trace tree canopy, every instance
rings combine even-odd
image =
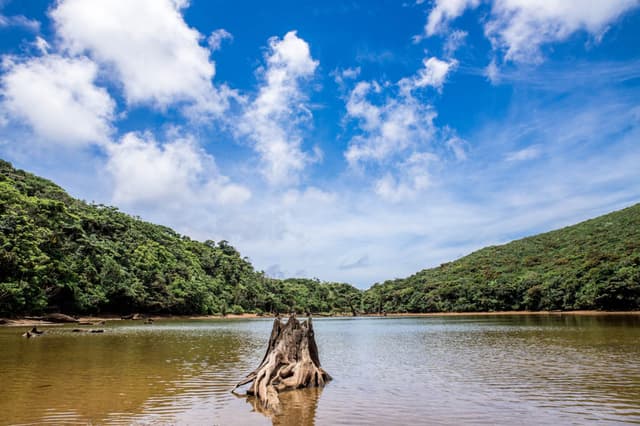
[[[640,308],[640,203],[625,209],[558,230],[518,240],[504,245],[487,247],[455,261],[442,264],[438,267],[421,271],[405,279],[391,280],[373,285],[363,296],[364,311],[417,312],[540,310],[636,310]]]
[[[152,224],[126,214],[113,207],[91,204],[70,197],[62,188],[47,180],[14,168],[9,163],[0,160],[0,315],[16,315],[56,310],[71,313],[120,313],[135,312],[185,314],[216,314],[254,312],[284,312],[291,310],[321,312],[350,312],[360,292],[347,284],[327,283],[309,279],[278,280],[269,278],[259,271],[227,241],[195,241],[166,227]]]
[[[259,271],[227,241],[195,241],[166,227],[149,223],[105,205],[88,203],[73,198],[52,182],[12,167],[10,163],[0,160],[0,315],[20,315],[54,311],[69,313],[124,313],[217,314],[255,312],[303,312],[348,314],[390,312],[424,312],[530,310],[574,310],[578,309],[633,310],[640,308],[640,204],[569,227],[515,241],[505,245],[488,247],[455,261],[421,271],[407,278],[385,281],[363,291],[345,283],[328,283],[306,278],[274,279]]]

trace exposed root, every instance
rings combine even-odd
[[[300,323],[293,314],[284,325],[279,317],[275,319],[267,350],[259,366],[244,379],[235,386],[233,392],[240,386],[253,382],[247,391],[247,395],[255,396],[267,410],[278,411],[281,404],[277,393],[286,390],[315,386],[321,387],[331,380],[331,376],[321,368],[311,318]]]

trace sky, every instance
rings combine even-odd
[[[640,0],[361,0],[345,1],[75,0],[0,0],[0,156],[15,166],[55,181],[78,199],[110,205],[199,240],[228,240],[259,269],[276,278],[296,276],[351,283],[362,288],[458,258],[480,248],[569,225],[640,201]]]

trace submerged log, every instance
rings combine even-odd
[[[241,386],[251,383],[246,395],[255,396],[266,409],[277,411],[280,404],[278,393],[285,390],[316,386],[321,387],[326,383],[331,380],[331,376],[321,368],[311,317],[301,323],[293,314],[285,325],[278,316],[274,321],[273,327],[266,352],[259,366],[244,379],[235,386],[232,392]]]
[[[56,323],[78,323],[79,321],[75,318],[71,317],[71,316],[59,313],[54,313],[43,316],[42,319],[45,321]]]
[[[142,315],[138,313],[131,313],[133,314],[125,315],[121,316],[121,319],[124,320],[139,320],[143,318],[143,315]]]

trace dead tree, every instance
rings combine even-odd
[[[247,395],[254,396],[269,410],[278,411],[280,403],[277,393],[285,390],[316,386],[320,387],[331,380],[331,376],[321,368],[311,317],[301,323],[292,314],[285,325],[278,316],[274,322],[266,353],[258,367],[234,387],[233,392],[240,386],[253,382],[247,391]]]

